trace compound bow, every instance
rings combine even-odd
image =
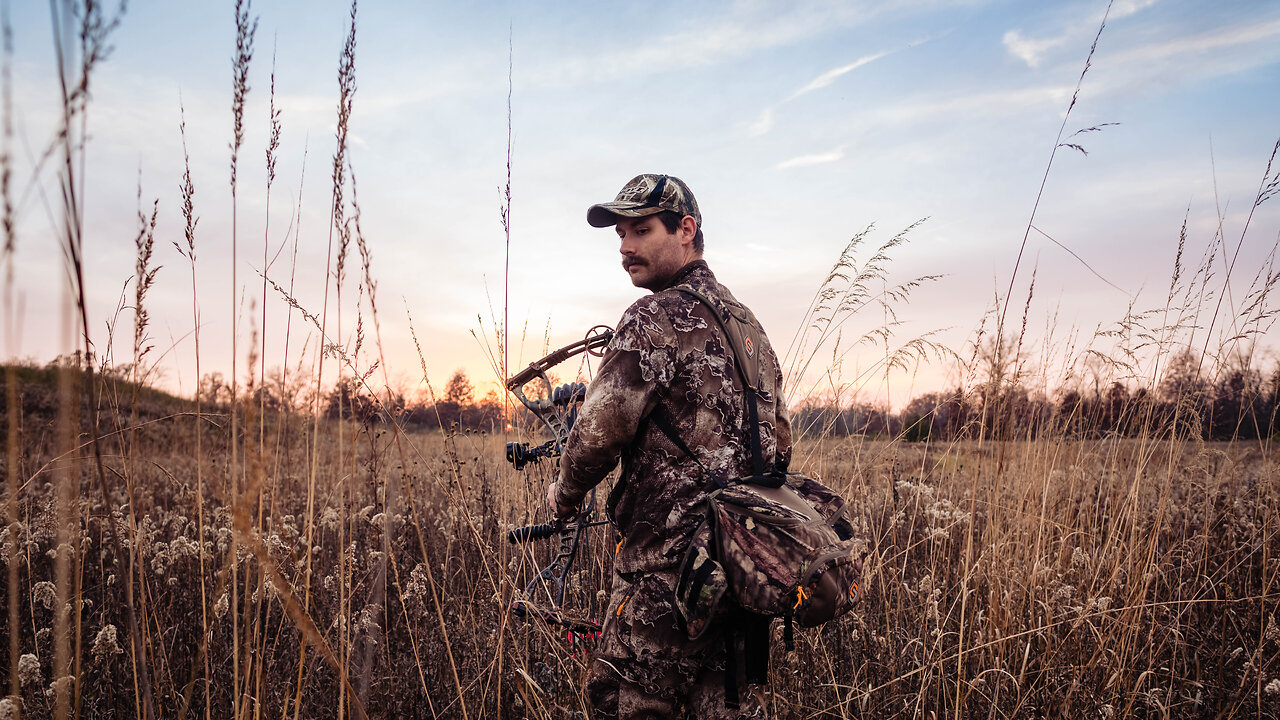
[[[506,446],[506,457],[516,470],[522,470],[529,464],[560,457],[585,393],[586,384],[577,382],[553,388],[546,371],[566,360],[584,352],[599,357],[604,353],[602,349],[612,338],[613,330],[603,325],[592,328],[583,339],[554,351],[507,380],[506,388],[543,423],[551,434],[551,439],[532,448],[527,443],[509,442]],[[515,543],[544,539],[559,534],[559,543],[557,556],[526,585],[522,598],[513,602],[512,613],[520,617],[536,616],[544,621],[564,628],[571,643],[584,636],[593,636],[600,631],[600,623],[590,618],[572,617],[563,612],[570,572],[577,556],[584,532],[587,528],[608,523],[604,521],[591,522],[589,518],[594,507],[595,495],[594,490],[574,518],[512,529],[508,534],[508,542]],[[525,385],[540,379],[543,392],[541,398],[529,398],[524,391]],[[544,592],[548,604],[538,604],[531,599],[539,595],[539,589]]]

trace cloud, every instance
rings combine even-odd
[[[1126,48],[1106,57],[1107,68],[1090,81],[1090,92],[1099,96],[1124,96],[1130,98],[1140,95],[1166,92],[1217,78],[1231,77],[1280,62],[1280,17],[1207,30],[1196,34],[1155,33],[1161,40]]]
[[[1218,29],[1194,35],[1175,38],[1166,42],[1147,45],[1120,54],[1115,60],[1124,63],[1146,63],[1173,58],[1178,58],[1219,49],[1227,49],[1257,43],[1280,36],[1280,17],[1263,23],[1250,23]]]
[[[1002,41],[1005,47],[1011,54],[1025,62],[1031,69],[1038,66],[1044,54],[1049,50],[1061,44],[1066,41],[1068,34],[1064,34],[1054,38],[1036,40],[1029,38],[1024,38],[1019,30],[1010,30],[1004,34]]]
[[[760,114],[757,119],[746,126],[746,132],[749,137],[759,137],[769,132],[774,127],[774,107],[766,107]]]
[[[825,164],[836,162],[844,158],[846,146],[843,145],[833,150],[825,153],[810,154],[798,156],[781,162],[776,165],[775,169],[779,170]]]
[[[1106,70],[1089,75],[1089,94],[1094,97],[1131,95],[1135,92],[1157,92],[1166,87],[1165,78],[1177,79],[1171,87],[1190,78],[1223,77],[1276,62],[1280,55],[1280,17],[1213,29],[1193,34],[1178,34],[1172,31],[1156,33],[1163,40],[1118,50],[1106,57]],[[953,123],[959,118],[1011,118],[1030,112],[1065,109],[1071,97],[1072,85],[1049,83],[985,91],[960,91],[944,96],[919,96],[894,104],[881,105],[869,110],[871,119],[878,125],[894,126],[945,119]]]
[[[697,23],[697,29],[653,37],[640,44],[623,44],[595,53],[547,63],[533,70],[531,74],[538,84],[560,86],[591,82],[608,82],[623,78],[633,81],[641,77],[732,61],[774,48],[789,46],[846,27],[866,25],[881,15],[895,9],[895,3],[865,0],[861,2],[832,2],[800,5],[796,10],[778,13],[777,8],[765,3],[758,7],[743,4],[711,23]]]
[[[1048,108],[1064,109],[1071,96],[1072,88],[1066,85],[1045,85],[977,93],[965,92],[944,98],[902,103],[897,105],[877,108],[871,113],[879,122],[889,126],[900,126],[907,123],[935,120],[943,120],[954,123],[958,117],[972,118],[1016,116],[1024,112]]]
[[[881,52],[862,57],[851,63],[826,71],[786,98],[775,105],[767,107],[760,113],[756,120],[746,125],[746,133],[748,137],[759,137],[771,131],[775,123],[775,109],[779,106],[790,102],[807,93],[830,86],[839,78],[852,71],[890,54],[891,50]]]
[[[1117,19],[1127,17],[1156,4],[1157,0],[1119,0],[1112,5],[1110,16],[1113,19]]]
[[[842,76],[856,69],[888,55],[890,51],[883,51],[878,53],[862,57],[849,64],[825,72],[789,97],[788,100],[792,100],[809,92],[829,86]]]
[[[1073,23],[1061,30],[1058,35],[1039,39],[1024,36],[1019,29],[1010,30],[1003,35],[1002,42],[1010,54],[1026,63],[1029,68],[1037,68],[1047,52],[1072,40],[1094,34],[1103,19],[1105,11],[1101,11],[1082,21]],[[1157,0],[1119,0],[1111,6],[1107,17],[1110,22],[1128,17],[1156,4]]]

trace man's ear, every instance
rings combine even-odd
[[[698,229],[697,221],[691,216],[685,215],[681,220],[679,227],[680,240],[682,244],[687,243],[691,245]]]

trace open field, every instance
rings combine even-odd
[[[416,301],[380,289],[361,221],[348,135],[356,94],[357,3],[352,2],[337,60],[337,96],[319,95],[285,73],[277,97],[275,44],[268,79],[257,14],[235,0],[229,136],[197,132],[215,95],[177,95],[167,169],[145,179],[171,191],[151,201],[134,148],[165,149],[140,129],[117,142],[138,174],[133,269],[116,278],[101,259],[126,257],[85,209],[120,205],[86,152],[100,127],[91,91],[125,12],[83,0],[50,3],[58,92],[33,164],[16,159],[11,75],[31,70],[15,60],[7,10],[0,13],[4,60],[0,176],[7,352],[16,357],[27,307],[62,311],[30,322],[62,354],[44,367],[8,365],[0,371],[4,452],[0,474],[0,718],[587,718],[583,687],[593,640],[511,612],[529,583],[554,555],[553,544],[509,545],[508,529],[542,521],[551,461],[518,472],[503,459],[505,441],[543,442],[496,391],[481,399],[461,368],[436,395],[425,359],[458,336],[480,345],[497,383],[553,339],[510,317],[527,298],[594,277],[597,266],[543,268],[512,247],[513,141],[520,123],[512,115],[517,49],[556,41],[516,41],[518,22],[506,25],[506,184],[499,189],[503,250],[482,244],[458,197],[491,184],[475,144],[432,132],[436,106],[402,97],[434,77],[428,63],[374,95],[377,114],[414,120],[390,143],[352,132],[375,197],[413,225],[366,223],[392,276],[433,291]],[[1271,213],[1280,190],[1280,142],[1264,146],[1261,179],[1226,171],[1209,222],[1185,206],[1180,164],[1158,129],[1179,111],[1134,127],[1159,140],[1160,166],[1151,174],[1090,174],[1090,195],[1068,190],[1054,209],[1045,190],[1064,156],[1086,158],[1085,140],[1118,133],[1106,112],[1073,113],[1113,7],[1072,19],[1066,36],[1093,37],[1084,61],[1033,85],[988,86],[989,68],[968,91],[879,79],[908,93],[874,112],[911,132],[910,145],[887,145],[838,112],[863,181],[815,173],[816,187],[843,205],[864,183],[909,189],[953,212],[952,202],[982,209],[966,221],[952,216],[922,255],[966,259],[951,290],[910,304],[942,277],[929,267],[889,271],[921,220],[883,240],[869,223],[849,240],[801,314],[782,364],[797,426],[806,430],[791,464],[843,492],[870,551],[860,610],[817,630],[802,631],[788,654],[776,627],[769,702],[774,718],[1280,718],[1280,373],[1273,365],[1280,243]],[[894,113],[958,120],[964,107],[1000,107],[1002,96],[1053,98],[1055,135],[1043,169],[1019,167],[1004,190],[976,182],[1003,156],[1026,158],[1026,144],[984,145],[989,118],[924,139]],[[1146,25],[1111,64],[1233,66],[1186,50],[1218,44],[1197,19],[1179,39]],[[616,536],[597,526],[582,548],[565,611],[600,618]],[[794,125],[745,172],[728,165],[730,184],[770,193],[800,179],[740,183],[755,172],[843,162],[846,145],[816,155],[790,141],[815,135]],[[575,172],[560,136],[533,176],[558,178],[529,197],[528,234],[566,227],[555,213],[584,189],[562,185]],[[1033,229],[1118,293],[1112,317],[1080,324],[1060,312],[1100,285],[1053,277],[1061,260],[1038,256]],[[852,61],[842,36],[826,71],[804,64],[777,87],[815,77],[780,102],[752,99],[762,133],[785,105],[892,51]],[[464,295],[484,253],[504,268],[467,339],[453,316],[473,316],[424,298]],[[30,240],[53,260],[57,301],[26,300],[17,250]],[[1154,299],[1132,293],[1104,274],[1168,260]],[[1008,261],[980,318],[956,310],[989,261]],[[647,112],[632,112],[634,84],[609,80],[628,96],[578,90],[593,105],[660,130]],[[962,145],[981,149],[952,177],[902,161]],[[786,236],[751,262],[802,253],[791,209],[756,230]],[[1011,25],[1000,43],[1033,67],[1061,38],[1032,42]],[[1258,53],[1280,24],[1242,16],[1240,57]],[[298,116],[323,99],[337,110],[317,151]],[[889,377],[926,390],[925,368],[947,383],[890,411]],[[621,124],[616,137],[589,139],[587,119],[572,128],[582,155],[638,140]],[[954,342],[905,318],[937,307],[945,325],[977,327]],[[160,391],[165,365],[182,354],[193,400]],[[1035,180],[1040,188],[1012,226],[992,206]],[[283,132],[297,168],[297,195],[275,184]],[[949,28],[937,37],[966,40],[916,78],[970,55],[973,33]],[[1150,194],[1174,197],[1179,215],[1151,216],[1133,202]],[[143,27],[134,44],[172,35],[188,45],[192,8],[183,8],[179,33]],[[319,190],[302,202],[308,147],[322,158]],[[863,155],[874,144],[892,161],[892,174],[866,174]],[[1068,246],[1103,234],[1097,271]],[[373,45],[406,66],[403,40],[375,34]],[[1151,77],[1106,82],[1128,103]],[[538,95],[555,122],[572,116],[558,95]],[[664,20],[684,34],[690,9],[673,3]],[[1137,246],[1137,226],[1158,227],[1166,243]],[[30,234],[37,197],[53,234]],[[564,381],[590,380],[587,364],[562,367]],[[440,143],[421,157],[398,137]],[[1230,76],[1205,75],[1216,103]],[[538,283],[512,290],[512,264]],[[732,88],[753,66],[731,57]],[[1063,225],[1062,215],[1096,216],[1099,225]],[[448,179],[439,186],[404,184],[407,175]],[[572,66],[634,66],[580,56]],[[479,68],[464,67],[465,85],[484,86]],[[371,162],[395,154],[413,173]],[[824,212],[863,226],[861,211]],[[1155,37],[1177,53],[1145,55]],[[1121,3],[1124,16],[1156,3]],[[768,267],[777,286],[799,283]],[[577,248],[558,233],[546,245]],[[604,302],[594,289],[578,305]]]
[[[505,530],[545,517],[539,499],[551,473],[542,465],[518,474],[503,460],[502,438],[482,434],[414,433],[273,414],[263,422],[247,407],[240,471],[231,477],[226,409],[201,416],[200,454],[195,453],[197,419],[187,408],[155,403],[128,422],[130,410],[106,419],[134,429],[108,435],[101,448],[106,496],[89,449],[56,457],[56,416],[38,412],[22,419],[17,522],[4,531],[4,597],[17,599],[17,622],[0,628],[0,648],[18,643],[19,668],[0,654],[0,676],[16,680],[25,718],[55,717],[61,690],[71,711],[93,717],[580,717],[587,712],[580,692],[590,652],[566,643],[556,628],[512,617],[506,610],[549,551],[507,545]],[[1270,442],[1221,444],[1116,439],[930,444],[854,438],[801,444],[796,462],[847,494],[857,526],[874,545],[861,611],[821,629],[799,632],[797,652],[784,655],[779,639],[771,664],[776,717],[1266,717],[1280,704],[1280,552],[1276,448]],[[572,603],[584,614],[599,614],[613,539],[598,527],[582,562]]]

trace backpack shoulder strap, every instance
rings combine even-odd
[[[763,455],[760,438],[757,396],[760,375],[759,354],[762,345],[756,329],[749,321],[749,317],[744,308],[736,302],[723,301],[730,314],[728,324],[723,320],[717,307],[706,295],[685,285],[676,285],[672,289],[689,294],[706,306],[726,337],[735,357],[735,364],[744,387],[745,402],[749,420],[753,471],[756,476],[764,475]]]
[[[704,294],[688,286],[678,285],[672,288],[690,295],[706,306],[728,340],[737,362],[738,371],[745,387],[750,388],[753,392],[757,390],[760,384],[759,349],[761,345],[757,330],[750,322],[750,317],[744,308],[735,301],[731,301],[721,298],[725,308],[729,313],[730,317],[728,324],[723,320],[719,310],[714,302]]]

